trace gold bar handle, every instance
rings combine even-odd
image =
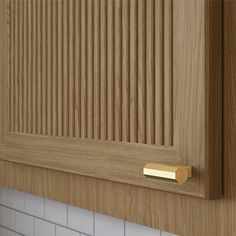
[[[163,164],[153,163],[148,163],[144,166],[143,170],[143,174],[146,176],[156,177],[161,178],[167,179],[175,181],[180,184],[181,184],[185,183],[188,179],[192,177],[192,167],[190,166],[175,166]]]

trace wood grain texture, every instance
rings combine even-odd
[[[12,5],[7,5],[7,3],[3,1],[0,10],[0,14],[2,19],[0,22],[0,26],[3,31],[1,32],[5,31],[5,34],[3,33],[0,34],[0,51],[1,55],[5,55],[6,56],[0,58],[0,72],[1,70],[0,77],[0,101],[2,104],[0,107],[0,144],[2,144],[4,139],[5,134],[6,134],[9,127],[9,122],[6,122],[9,120],[9,116],[10,112],[5,113],[6,109],[9,111],[11,110],[10,105],[10,103],[8,103],[9,97],[7,94],[5,89],[3,89],[4,87],[10,90],[11,86],[10,85],[12,80],[11,79],[7,81],[3,78],[7,77],[12,78],[13,74],[12,75],[11,70],[7,65],[8,64],[10,59],[7,55],[9,54],[6,52],[10,50],[9,46],[12,45],[13,47],[14,42],[10,42],[8,41],[9,37],[13,30],[14,29],[10,30],[13,26],[7,27],[6,23],[10,23],[9,20],[10,15],[9,14]],[[13,68],[12,68],[13,71],[15,69]]]
[[[216,3],[212,3],[212,1],[208,1],[206,5],[205,26],[206,37],[205,51],[206,65],[205,69],[206,83],[205,92],[206,96],[205,101],[205,111],[208,111],[205,122],[206,131],[205,136],[205,140],[207,140],[207,147],[205,151],[207,156],[214,156],[216,157],[215,161],[206,161],[207,169],[211,172],[217,171],[222,176],[222,165],[223,147],[223,143],[222,139],[223,133],[223,103],[224,97],[222,100],[223,94],[223,87],[224,89],[223,80],[223,67],[224,69],[223,52],[224,47],[223,44],[223,24],[224,20],[222,15],[223,9],[219,6],[223,6],[222,1],[217,1]],[[206,177],[209,178],[207,182],[209,184],[208,186],[209,192],[222,192],[223,185],[222,187],[223,182],[222,178],[214,178],[211,173]],[[218,48],[222,51],[220,54],[216,49]],[[219,126],[219,131],[212,127],[216,127]],[[216,38],[220,39],[217,43],[215,39]],[[210,141],[214,139],[214,143]],[[221,127],[218,125],[221,124]]]
[[[10,72],[3,79],[2,83],[7,83],[2,88],[4,107],[2,118],[10,134],[4,135],[5,144],[1,148],[1,159],[83,175],[185,194],[209,198],[221,197],[221,45],[221,6],[219,1],[130,1],[121,0],[113,1],[104,0],[62,1],[21,1],[9,0],[2,3],[6,12],[2,16],[6,28],[3,32],[9,41],[3,41],[6,48],[5,57],[6,69]],[[185,185],[177,186],[172,183],[145,178],[142,173],[143,166],[148,162],[163,162],[167,164],[189,165],[193,166],[193,177]],[[31,20],[29,25],[27,17]],[[29,47],[25,46],[30,41]]]
[[[150,0],[140,1],[121,0],[43,1],[18,1],[10,0],[9,19],[10,23],[10,46],[11,70],[9,97],[9,131],[12,132],[42,135],[72,137],[142,143],[173,146],[173,139],[172,68],[172,23],[173,17],[172,0],[166,2]],[[154,65],[155,61],[160,64],[155,71]],[[164,92],[159,93],[164,88]]]
[[[235,1],[224,0],[224,7],[224,101],[223,134],[224,139],[223,158],[224,165],[223,174],[223,199],[210,201],[155,190],[118,183],[111,181],[104,180],[42,168],[8,162],[6,161],[0,161],[0,182],[5,186],[11,187],[44,197],[60,201],[113,216],[119,217],[126,220],[154,227],[184,236],[234,236],[236,232],[236,174],[235,170],[236,164],[236,145],[235,141],[236,125],[236,65],[236,5]],[[0,7],[0,16],[4,15],[4,7]],[[4,51],[3,42],[4,41],[0,40],[0,49]],[[1,72],[4,68],[0,62]],[[1,33],[0,37],[4,37]],[[131,8],[136,7],[132,5]]]
[[[236,174],[235,170],[236,164],[236,145],[235,141],[236,127],[236,65],[236,5],[235,1],[226,1],[224,3],[224,78],[223,82],[224,90],[224,121],[223,125],[224,129],[224,147],[223,156],[224,160],[223,178],[224,182],[223,189],[223,199],[211,201],[205,200],[168,193],[107,181],[70,174],[65,174],[61,172],[6,162],[0,166],[1,172],[6,171],[5,179],[0,180],[4,182],[4,186],[12,187],[44,197],[65,202],[81,207],[124,219],[134,222],[147,225],[178,234],[182,236],[234,236],[236,233]],[[68,195],[64,194],[58,189],[58,184]]]
[[[174,35],[173,46],[174,50],[173,59],[174,68],[173,72],[176,78],[182,78],[174,80],[173,88],[174,92],[174,127],[177,125],[179,129],[174,132],[174,138],[176,145],[178,151],[184,160],[188,161],[188,165],[194,166],[194,176],[198,175],[201,180],[210,184],[213,189],[217,190],[219,196],[222,186],[222,173],[221,169],[222,157],[222,137],[221,133],[222,127],[222,91],[222,26],[222,1],[181,1],[174,3],[174,15],[173,28],[178,30],[174,31]],[[212,188],[208,188],[206,195],[211,193]],[[218,163],[214,168],[210,168],[214,163]],[[210,84],[214,86],[214,91],[210,88]],[[216,125],[213,130],[211,125]],[[190,21],[185,21],[187,17]],[[214,39],[214,43],[209,42]],[[199,159],[200,156],[206,158]],[[219,173],[215,175],[211,172]],[[215,160],[210,159],[214,156]],[[212,155],[213,151],[216,154]],[[191,155],[191,162],[189,158]],[[197,163],[194,161],[199,160]],[[204,167],[209,166],[209,168]]]

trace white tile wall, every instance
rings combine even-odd
[[[83,209],[71,206],[68,206],[68,227],[84,233],[91,235],[93,234],[93,222],[94,216],[93,212]]]
[[[56,223],[62,225],[66,226],[67,224],[67,205],[59,202],[49,200],[45,200],[45,219]]]
[[[94,227],[95,231],[95,236],[124,236],[124,221],[119,219],[115,218],[100,214],[95,213],[95,223]]]
[[[15,232],[7,230],[6,235],[7,236],[21,236],[21,235]]]
[[[50,236],[55,235],[55,224],[51,223],[48,222],[40,219],[35,218],[34,221],[34,228],[35,232],[34,236]]]
[[[10,189],[0,187],[0,236],[176,236],[176,235],[161,231],[157,229],[150,228],[145,226],[139,225],[115,218],[96,213],[83,209],[75,207],[58,202],[40,198],[35,196]]]
[[[15,225],[15,214],[14,210],[13,210],[0,206],[0,225],[7,227],[9,229],[14,229]]]
[[[21,236],[21,235],[17,233],[10,230],[8,230],[0,226],[0,236]]]
[[[16,191],[12,189],[7,189],[6,194],[6,205],[17,210],[18,210],[22,211],[24,208],[24,193],[19,191]]]
[[[25,193],[24,200],[25,212],[31,215],[39,217],[39,218],[43,218],[44,216],[44,199],[39,197],[34,196],[30,194]]]
[[[27,236],[29,236],[33,235],[34,229],[34,219],[33,217],[23,213],[19,212],[15,212],[15,228],[16,232],[18,232]]]
[[[71,230],[70,229],[59,226],[56,226],[56,235],[59,236],[80,236],[80,233],[75,231]]]
[[[4,188],[0,188],[0,203],[1,205],[5,205],[6,203],[6,189]]]
[[[0,230],[0,236],[6,236],[7,231],[5,231],[7,230],[1,227]]]

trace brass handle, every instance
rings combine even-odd
[[[153,163],[148,163],[144,166],[143,170],[143,174],[146,176],[149,176],[163,178],[176,181],[177,183],[181,184],[185,183],[188,179],[192,177],[192,167],[190,166],[175,166],[163,164]]]

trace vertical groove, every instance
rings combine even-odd
[[[74,137],[74,92],[74,79],[75,81],[74,72],[74,59],[75,61],[73,49],[74,49],[74,27],[73,29],[74,23],[74,10],[73,12],[74,6],[74,2],[70,0],[68,3],[69,5],[68,13],[69,15],[68,25],[69,33],[69,39],[68,43],[69,47],[69,56],[68,60],[69,68],[68,72],[69,88],[69,92],[68,96],[69,102],[69,122],[68,120],[69,126],[69,135],[70,137]]]
[[[138,31],[138,142],[143,143],[147,142],[146,141],[146,134],[145,130],[146,118],[145,113],[146,113],[145,109],[146,101],[146,92],[145,94],[146,88],[146,75],[145,71],[146,63],[145,65],[146,60],[145,55],[145,36],[146,32],[145,31],[146,19],[145,15],[146,11],[146,2],[144,1],[138,1],[138,26],[139,24]]]
[[[163,60],[164,52],[164,31],[163,33],[164,25],[164,20],[163,22],[164,14],[163,15],[164,7],[164,1],[166,0],[163,0],[159,1],[155,1],[155,144],[158,145],[163,145],[164,143],[164,90],[163,92],[164,84],[164,64]]]
[[[58,115],[58,136],[62,136],[63,132],[62,131],[62,119],[63,115],[62,108],[62,72],[63,74],[62,66],[63,68],[62,59],[62,1],[57,1],[57,7],[58,5],[57,12],[57,17],[58,27],[57,31],[58,47],[57,49],[58,53],[58,69],[57,67],[58,75]]]
[[[7,40],[8,38],[7,44],[7,48],[8,60],[7,62],[9,66],[8,68],[7,75],[7,91],[8,89],[7,96],[7,114],[8,120],[7,124],[8,125],[7,130],[7,131],[11,132],[12,128],[12,101],[11,97],[12,91],[12,57],[11,59],[12,54],[11,49],[12,51],[12,17],[11,4],[11,0],[9,0],[7,3],[7,22],[8,26],[7,33]]]
[[[173,142],[172,119],[173,102],[172,101],[173,97],[172,84],[172,67],[173,69],[172,60],[173,56],[172,39],[172,24],[173,16],[172,18],[173,8],[173,0],[166,0],[164,6],[164,132],[164,144],[168,146],[171,146]]]
[[[11,91],[11,76],[12,78],[11,71],[12,73],[11,64],[12,66],[11,57],[11,38],[12,40],[11,33],[11,12],[10,8],[11,4],[10,0],[8,0],[7,4],[6,5],[6,13],[7,17],[6,18],[6,22],[8,25],[8,27],[5,33],[7,34],[7,64],[9,65],[7,69],[7,78],[6,82],[7,92],[7,107],[6,105],[7,111],[7,121],[8,119],[7,126],[7,131],[11,132],[11,99],[10,97],[12,92]]]
[[[19,0],[19,8],[18,13],[19,11],[18,25],[19,29],[18,34],[18,45],[19,50],[18,59],[18,68],[19,72],[18,77],[19,75],[18,84],[18,97],[19,104],[18,102],[19,110],[19,132],[22,132],[23,130],[23,119],[22,121],[23,113],[22,107],[23,99],[22,89],[23,73],[23,62],[22,58],[23,54],[23,16],[22,12],[23,10],[22,5],[22,1]]]
[[[50,62],[51,64],[50,57],[50,16],[50,2],[46,1],[45,2],[45,43],[45,84],[45,102],[46,100],[45,107],[45,120],[46,118],[45,131],[46,135],[49,135],[50,133],[49,121],[50,117],[49,118],[50,113],[49,108],[50,104],[48,104],[48,102],[50,91],[49,92],[50,84],[49,80]]]
[[[47,38],[47,45],[50,45],[52,54],[50,55],[50,51],[49,49],[49,54],[47,56],[48,63],[47,64],[49,70],[49,65],[51,65],[52,69],[51,75],[52,82],[51,84],[50,82],[49,73],[47,74],[49,79],[48,84],[49,88],[48,89],[47,97],[48,105],[48,113],[48,135],[52,134],[54,136],[58,135],[58,129],[57,131],[58,123],[58,105],[57,101],[58,93],[57,87],[58,89],[58,68],[57,61],[58,53],[57,26],[57,6],[55,1],[50,1],[52,2],[48,2],[48,14],[47,23],[48,27]],[[50,96],[50,85],[52,84],[52,96]],[[51,103],[52,105],[52,110],[50,107]],[[52,102],[50,102],[51,97],[52,98]],[[53,127],[50,127],[50,123],[51,125]],[[50,13],[51,11],[51,15],[50,17]]]
[[[137,1],[133,1],[131,0],[130,3],[130,141],[133,142],[138,142],[137,135],[138,126],[137,121],[137,114],[138,116],[137,109],[137,103],[138,105],[137,98],[137,70],[138,66],[137,61],[137,35],[138,31],[137,16]]]
[[[129,13],[130,1],[126,0],[122,0],[122,141],[127,142],[131,141],[130,140],[130,135],[129,130],[130,132],[129,125],[130,114],[129,99],[129,93],[130,89],[129,74],[130,69],[129,66],[129,56],[130,58],[129,49],[130,45],[129,36],[129,29],[130,31],[129,24]]]
[[[99,110],[100,102],[100,69],[99,65],[100,55],[100,36],[99,38],[100,32],[100,0],[96,0],[98,1],[94,1],[94,75],[93,73],[94,81],[94,90],[93,88],[94,94],[94,131],[93,138],[98,139],[100,138],[100,114]]]
[[[154,50],[154,18],[153,20],[154,14],[154,2],[153,0],[149,0],[148,2],[147,0],[146,19],[146,33],[147,31],[146,38],[146,79],[147,83],[146,90],[146,140],[147,144],[153,144],[154,142],[154,88],[154,64],[154,58],[153,54]]]
[[[81,98],[80,94],[81,88],[80,90],[81,82],[81,74],[80,70],[81,70],[80,58],[81,54],[80,49],[81,29],[81,20],[79,12],[81,12],[80,6],[81,2],[82,1],[79,1],[75,0],[75,51],[75,98],[75,137],[80,137],[81,132],[81,128],[80,124],[81,114],[80,115],[81,107],[80,109],[81,101],[80,103]]]
[[[37,133],[36,124],[36,108],[37,104],[36,95],[36,87],[37,80],[36,75],[37,77],[36,70],[36,66],[37,68],[36,61],[36,55],[37,57],[36,50],[37,45],[36,42],[37,37],[36,32],[36,17],[35,19],[36,13],[36,0],[33,0],[32,3],[32,16],[34,16],[34,18],[32,20],[32,130],[33,134],[35,134]]]
[[[108,140],[114,140],[114,1],[108,1],[107,6],[107,136]]]
[[[54,101],[56,94],[57,88],[57,84],[55,83],[56,77],[55,79],[56,73],[56,66],[57,62],[56,62],[55,58],[57,58],[57,48],[56,31],[57,27],[53,25],[54,17],[57,17],[55,16],[53,7],[57,8],[55,7],[55,1],[50,1],[48,2],[49,8],[46,14],[47,16],[47,27],[48,25],[47,37],[49,48],[49,54],[47,55],[47,59],[50,65],[50,69],[48,69],[50,73],[48,74],[49,80],[47,81],[48,85],[47,98],[48,102],[47,111],[47,121],[48,119],[47,128],[47,135],[54,135],[54,126],[55,128],[57,124],[58,123],[53,120],[55,116],[55,113],[57,109],[57,105],[56,101]],[[50,56],[48,55],[51,54]]]
[[[121,109],[121,70],[122,66],[121,65],[121,40],[122,42],[121,35],[121,8],[121,1],[119,0],[120,1],[115,1],[115,38],[114,42],[115,44],[115,58],[114,56],[115,62],[115,66],[114,70],[115,74],[115,140],[117,141],[121,141],[122,120],[121,118],[122,114]]]
[[[41,22],[41,1],[36,1],[37,5],[36,9],[37,11],[37,25],[36,29],[37,33],[36,42],[37,40],[37,64],[36,68],[37,80],[37,86],[36,84],[37,90],[37,134],[41,134],[42,130],[42,113],[41,94],[42,70],[41,72],[42,67],[41,62],[41,58],[42,44],[41,39],[42,41]]]
[[[47,54],[46,59],[47,63],[46,74],[46,87],[47,85],[46,92],[47,102],[46,106],[47,122],[47,134],[50,135],[51,133],[51,114],[52,110],[51,103],[51,75],[52,73],[51,72],[53,67],[51,63],[52,59],[52,49],[51,51],[52,44],[51,33],[52,29],[51,20],[51,12],[52,2],[54,1],[46,1],[47,5],[46,20],[47,18],[47,32],[46,36],[47,36],[46,40]]]
[[[14,27],[14,37],[15,35],[14,46],[15,50],[14,51],[15,55],[14,62],[14,75],[15,79],[14,88],[14,110],[15,108],[14,117],[14,131],[16,132],[20,131],[18,129],[18,118],[19,114],[18,109],[18,75],[19,77],[18,70],[18,6],[19,2],[18,1],[14,1],[15,9]]]
[[[23,50],[23,59],[22,57],[23,65],[23,69],[22,78],[23,76],[22,83],[22,117],[22,132],[26,132],[27,130],[27,47],[28,49],[27,40],[27,34],[26,36],[27,30],[26,28],[27,24],[27,14],[26,9],[27,5],[25,1],[23,1],[22,4],[23,23],[22,24],[23,38],[22,36]]]
[[[101,139],[105,140],[106,138],[106,131],[107,125],[106,127],[107,119],[106,121],[107,114],[106,116],[107,111],[107,107],[106,90],[107,83],[106,64],[107,56],[106,49],[107,51],[106,31],[106,0],[101,0],[100,9],[100,24],[101,22],[100,29],[100,51],[101,49],[100,58],[100,83],[101,81],[100,88],[100,111],[101,119],[100,117],[101,135]]]
[[[62,98],[63,102],[63,136],[68,136],[68,118],[69,114],[68,103],[68,80],[68,48],[69,50],[68,43],[68,5],[67,1],[63,1],[63,18],[62,16],[63,22],[63,33],[62,31],[63,36],[62,41],[63,39],[63,51],[62,55],[63,66],[62,64],[63,72],[63,94]]]
[[[45,1],[39,0],[26,1],[20,0],[16,1],[10,0],[9,5],[9,69],[9,132],[25,132],[35,134],[120,141],[173,146],[173,10],[173,0],[156,0],[96,0]]]
[[[13,44],[14,36],[14,24],[13,26],[14,20],[14,6],[12,0],[10,0],[8,8],[9,7],[8,11],[9,17],[9,28],[10,26],[9,32],[10,30],[9,39],[9,49],[10,59],[9,64],[10,62],[9,79],[9,94],[8,98],[9,104],[9,130],[10,132],[14,131],[14,100],[13,102],[14,96],[14,73],[14,42]]]
[[[28,133],[32,133],[32,89],[31,91],[32,85],[32,3],[30,0],[27,4],[27,39],[28,37],[27,46],[28,50],[27,65],[27,89],[28,93],[27,102],[27,126],[28,124],[27,131]]]
[[[42,1],[42,23],[41,27],[42,41],[41,60],[42,72],[42,89],[41,93],[42,113],[42,134],[45,135],[47,134],[47,116],[46,118],[47,110],[46,104],[47,102],[46,91],[47,87],[46,80],[46,66],[47,62],[46,57],[46,39],[47,33],[46,35],[47,30],[46,25],[47,19],[45,1]]]
[[[10,97],[11,91],[11,17],[10,4],[10,0],[8,0],[5,10],[6,16],[7,16],[5,20],[8,25],[8,27],[6,31],[7,39],[8,40],[6,45],[7,47],[7,64],[9,65],[7,69],[6,90],[7,88],[7,104],[6,108],[7,116],[7,126],[6,130],[9,131],[11,130],[11,121],[9,116],[11,115],[11,101]]]
[[[7,60],[8,65],[9,65],[7,73],[7,88],[8,92],[7,97],[7,114],[9,119],[8,120],[7,125],[8,125],[7,129],[10,133],[11,131],[11,96],[10,98],[12,91],[11,92],[12,85],[11,87],[12,81],[12,76],[11,74],[12,70],[11,65],[12,67],[11,56],[11,52],[12,44],[11,39],[12,41],[11,32],[11,27],[12,29],[11,22],[12,24],[11,15],[12,13],[10,9],[11,7],[11,1],[9,0],[7,3],[7,7],[6,11],[7,15],[7,19],[6,20],[8,25],[7,34],[7,40],[8,38],[7,45],[7,53],[8,55]]]
[[[86,0],[88,1],[87,10],[87,138],[92,138],[93,136],[93,100],[94,102],[93,95],[93,61],[92,63],[93,57],[93,40],[92,42],[93,36],[93,22],[94,24],[93,17],[93,0]]]
[[[86,66],[87,58],[87,54],[86,50],[87,46],[87,33],[86,35],[87,29],[86,11],[87,1],[85,0],[81,0],[81,138],[86,138],[87,136],[87,124],[86,126],[87,120],[87,70]]]

